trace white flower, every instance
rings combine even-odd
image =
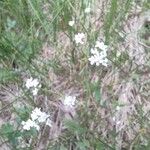
[[[107,52],[105,51],[101,51],[100,54],[102,58],[106,58],[107,56]]]
[[[121,121],[116,121],[116,125],[120,125],[121,123]]]
[[[23,120],[21,124],[23,125],[23,129],[26,130],[30,130],[30,124],[24,121]]]
[[[95,65],[98,66],[101,64],[102,64],[102,65],[107,67],[108,59],[106,58],[107,56],[107,52],[106,51],[102,51],[100,52],[95,48],[90,50],[92,51],[91,52],[92,56],[87,60],[89,60],[91,65],[97,64]]]
[[[35,97],[36,96],[38,92],[38,88],[34,88],[32,91],[32,93]]]
[[[31,84],[33,79],[32,76],[31,78],[26,80],[26,84],[25,85],[28,89],[32,87],[34,85]]]
[[[108,66],[108,59],[106,58],[104,58],[101,62],[102,65],[106,67]]]
[[[122,52],[117,51],[116,56],[119,57],[120,57],[121,53]]]
[[[102,42],[96,41],[96,43],[95,48],[92,48],[91,51],[92,56],[87,60],[89,60],[91,65],[97,64],[95,65],[98,66],[101,64],[102,64],[102,65],[107,67],[108,63],[107,54],[107,48],[109,47]],[[101,50],[100,52],[97,48],[101,49]]]
[[[47,126],[52,127],[52,121],[49,119],[47,119],[46,124]]]
[[[96,57],[92,56],[87,60],[89,60],[91,65],[94,65],[96,61],[95,62],[95,58]]]
[[[25,122],[26,121],[22,121],[23,129],[26,130],[30,130],[31,127],[37,128],[35,129],[38,130],[40,129],[39,125],[35,123],[35,122],[30,119],[29,119]]]
[[[75,35],[75,40],[76,44],[80,44],[78,43],[83,44],[84,44],[84,41],[83,41],[85,38],[85,34],[83,33],[79,33]]]
[[[39,123],[41,123],[45,122],[47,126],[48,124],[50,127],[51,121],[52,120],[48,119],[49,115],[48,115],[44,112],[41,111],[41,109],[36,107],[32,112],[31,115],[31,119],[28,119],[26,122],[24,121],[23,120],[21,124],[23,125],[23,129],[26,130],[30,130],[32,126],[33,127],[37,129],[35,130],[38,130],[38,132],[40,128]]]
[[[94,49],[92,48],[91,50],[91,54],[95,55],[99,55],[99,51],[95,48]]]
[[[87,7],[84,12],[86,13],[90,13],[91,9],[90,7]]]
[[[40,108],[37,108],[37,107],[32,111],[31,115],[31,119],[34,121],[37,120],[39,116],[40,116],[42,112],[41,112]]]
[[[46,119],[50,116],[48,115],[44,112],[42,112],[38,119],[39,122],[41,123],[46,121]]]
[[[41,111],[39,107],[38,109],[37,107],[32,111],[31,116],[32,120],[35,121],[36,120],[41,123],[46,121],[46,119],[50,116],[48,115],[44,112]]]
[[[107,51],[108,46],[106,45],[102,42],[96,41],[95,49],[96,48],[98,48],[104,51]]]
[[[116,109],[118,111],[122,108],[119,106],[117,106]]]
[[[27,78],[26,85],[26,86],[28,89],[32,87],[36,87],[40,84],[39,83],[38,79],[33,79],[32,77],[28,79]]]
[[[68,22],[69,26],[73,26],[75,22],[73,19],[72,21],[70,21]]]
[[[64,100],[63,103],[66,107],[67,106],[73,107],[75,105],[76,97],[74,96],[70,96],[66,95]]]
[[[26,85],[27,89],[30,89],[31,87],[31,91],[34,96],[37,95],[39,89],[37,89],[41,87],[41,83],[40,85],[38,79],[33,79],[32,77],[26,80],[26,82],[25,87]]]
[[[39,83],[38,79],[33,79],[32,82],[33,87],[37,87],[39,84]]]

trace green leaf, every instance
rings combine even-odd
[[[67,150],[67,148],[65,148],[62,144],[60,147],[60,150]]]
[[[117,11],[118,6],[117,1],[118,0],[112,0],[111,2],[111,6],[109,11],[106,16],[105,25],[105,32],[106,40],[108,43],[110,36],[109,38],[110,34],[110,28],[112,27],[113,23],[113,22],[115,19]]]
[[[96,88],[94,92],[94,96],[97,102],[100,102],[101,97],[100,90],[99,88]]]
[[[0,69],[0,83],[6,83],[10,81],[14,81],[13,82],[17,80],[18,72],[14,71],[15,70],[5,69]]]
[[[78,122],[71,120],[66,120],[65,123],[66,127],[72,132],[74,133],[75,132],[79,134],[82,134],[86,132],[86,129],[82,127],[81,126]]]
[[[11,135],[14,131],[13,126],[11,124],[7,123],[5,124],[3,124],[1,128],[1,133],[5,136],[7,137]]]
[[[86,150],[87,149],[86,145],[82,142],[78,142],[77,145],[77,147],[81,150]]]
[[[103,143],[99,142],[97,142],[96,145],[96,150],[105,150],[105,147]]]
[[[27,120],[28,119],[31,112],[32,111],[28,108],[27,107],[23,107],[19,108],[15,107],[15,111],[21,120]]]
[[[77,146],[80,150],[87,150],[90,146],[89,141],[85,139],[86,140],[81,141],[83,142],[79,142],[78,141]]]
[[[92,83],[91,86],[91,90],[93,91],[93,95],[95,99],[99,104],[101,99],[100,87],[100,83],[98,82],[94,82],[96,83]]]

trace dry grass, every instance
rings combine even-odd
[[[149,60],[150,57],[149,46],[145,41],[148,37],[147,33],[142,33],[146,23],[150,20],[149,16],[150,12],[144,10],[143,2],[139,5],[133,2],[131,9],[126,13],[121,23],[117,26],[115,21],[110,28],[109,52],[108,56],[111,62],[107,68],[90,66],[88,62],[89,50],[94,44],[96,39],[107,40],[104,33],[106,15],[110,9],[111,5],[110,1],[97,1],[91,5],[92,10],[91,14],[86,16],[84,21],[84,16],[82,16],[75,5],[73,14],[76,18],[76,30],[72,32],[62,19],[62,13],[58,18],[58,22],[59,30],[55,33],[56,41],[52,39],[49,35],[44,36],[39,53],[33,58],[29,64],[31,68],[27,66],[22,69],[19,65],[21,72],[19,82],[14,83],[2,84],[0,90],[0,127],[7,122],[15,125],[16,130],[21,131],[21,126],[17,123],[21,121],[16,110],[25,107],[29,107],[29,114],[31,108],[38,107],[51,115],[52,126],[50,127],[43,125],[36,137],[20,137],[19,145],[27,147],[29,145],[30,149],[41,150],[49,150],[53,149],[68,150],[84,149],[95,150],[99,150],[99,147],[103,149],[114,149],[118,150],[127,149],[140,149],[144,145],[150,145],[149,137],[150,133],[149,122],[150,105],[149,98],[150,85],[149,81],[150,77]],[[25,91],[25,80],[31,76],[38,77],[43,87],[36,97],[32,97],[31,94]],[[73,37],[75,31],[83,31],[86,33],[86,45],[78,46],[74,44]],[[75,107],[66,108],[63,103],[64,96],[65,94],[77,96],[77,103]],[[9,138],[4,138],[0,136],[0,147],[5,150],[13,149]],[[50,14],[48,8],[51,6],[44,4],[43,10],[49,22],[54,16]],[[42,25],[37,29],[36,34],[41,31]],[[3,62],[2,68],[5,66]],[[98,146],[98,141],[100,146]]]

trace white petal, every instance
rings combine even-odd
[[[32,91],[32,93],[35,97],[37,95],[38,91],[37,87],[36,89],[35,87]]]
[[[63,103],[65,104],[63,105],[70,106],[71,106],[71,107],[75,105],[76,97],[74,96],[68,96],[66,95]]]
[[[37,87],[37,86],[39,83],[38,79],[34,79],[32,82],[33,87]]]
[[[84,44],[83,38],[84,40],[85,36],[83,33],[79,33],[75,35],[75,40],[76,44],[80,44],[78,43],[83,44]]]
[[[116,109],[118,111],[122,108],[119,106],[117,106]]]
[[[52,121],[49,119],[47,119],[46,124],[47,126],[52,127]]]
[[[43,113],[39,116],[38,121],[42,123],[43,122],[47,121],[45,120],[50,116],[45,113],[46,112],[41,112]]]
[[[106,45],[102,42],[96,41],[96,43],[95,47],[106,51],[108,46]]]
[[[85,9],[85,13],[90,13],[91,9],[92,8],[88,7]]]
[[[27,78],[25,86],[29,89],[31,86],[32,88],[32,83],[31,85],[33,78],[32,77],[28,79]]]
[[[68,22],[69,26],[73,26],[75,22],[73,19],[72,21],[70,21]]]

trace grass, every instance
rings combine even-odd
[[[119,150],[123,149],[130,150],[148,150],[150,146],[150,139],[149,117],[150,109],[149,94],[150,86],[149,81],[150,69],[149,34],[149,4],[147,0],[140,1],[132,0],[109,0],[105,1],[91,0],[58,0],[54,1],[50,0],[44,0],[40,1],[36,0],[1,0],[0,3],[0,146],[2,149],[15,150],[30,150],[34,149],[59,150]],[[43,124],[40,125],[40,130],[36,131],[34,128],[28,131],[23,130],[21,122],[27,120],[35,107],[38,107],[51,116],[52,126],[50,127]],[[108,53],[109,65],[106,67],[102,65],[96,66],[89,63],[88,59],[91,54],[90,50],[93,48],[97,40],[102,40],[108,47]],[[42,86],[37,95],[33,97],[32,90],[28,90],[25,86],[26,80],[31,77],[37,78]],[[68,109],[63,105],[63,101],[66,94],[76,96],[76,106]],[[83,45],[76,44],[74,38],[77,33],[83,33],[87,36]],[[72,27],[67,24],[72,20],[76,22]],[[91,12],[87,14],[84,10],[90,6]]]

